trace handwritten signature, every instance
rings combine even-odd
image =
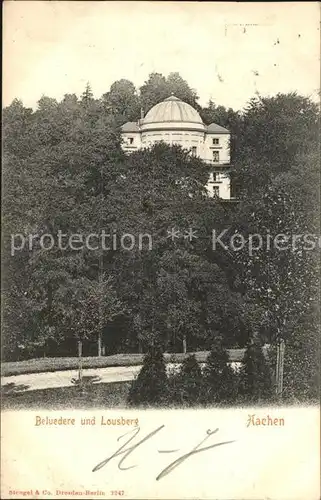
[[[135,428],[118,438],[117,441],[118,441],[127,435],[133,433],[133,435],[113,454],[95,466],[91,472],[95,472],[107,465],[113,458],[123,455],[118,464],[119,470],[128,470],[137,466],[135,465],[124,467],[123,463],[128,456],[136,449],[145,442],[150,439],[156,434],[162,430],[165,426],[161,425],[138,442],[126,448],[129,443],[134,440],[136,436],[140,433],[140,427]],[[206,451],[213,448],[235,442],[236,440],[219,442],[211,445],[200,448],[213,434],[217,433],[219,429],[218,428],[213,431],[207,429],[205,438],[189,452],[182,455],[177,459],[172,462],[159,473],[155,480],[160,480],[171,472],[188,458],[198,453]],[[173,453],[180,450],[158,450],[159,453]]]

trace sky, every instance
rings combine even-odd
[[[26,106],[35,108],[42,94],[60,99],[67,93],[81,94],[89,80],[96,98],[107,92],[114,81],[124,78],[131,80],[137,87],[141,86],[151,72],[160,72],[166,76],[176,70],[199,95],[201,106],[211,99],[218,104],[241,110],[256,92],[265,95],[294,91],[317,100],[320,84],[320,2],[235,3],[231,2],[181,2],[12,1],[4,2],[3,104],[8,105],[16,97],[21,99]]]

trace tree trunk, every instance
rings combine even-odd
[[[282,398],[283,386],[283,381],[284,365],[284,361],[285,343],[283,339],[281,339],[277,346],[277,376],[276,385],[277,395]]]
[[[138,350],[139,354],[142,354],[143,352],[143,348],[141,340],[139,338],[138,343]]]
[[[81,386],[83,376],[82,357],[82,349],[83,345],[81,340],[78,340],[77,347],[78,345],[78,379]]]
[[[187,341],[186,336],[184,333],[182,342],[183,346],[183,353],[186,354],[187,352]]]
[[[279,343],[277,343],[276,350],[276,363],[275,382],[275,391],[278,396],[279,390],[279,382],[280,364],[280,354]]]
[[[169,333],[167,330],[165,337],[164,347],[164,351],[166,354],[169,350],[169,344],[170,342]]]
[[[99,305],[99,314],[98,335],[98,357],[102,357],[104,348],[103,343],[103,319],[102,302],[103,298],[102,294],[100,294]],[[98,270],[98,280],[100,291],[102,286],[103,278],[103,258],[102,254],[99,255]]]
[[[98,357],[101,357],[102,355],[102,334],[101,330],[99,330],[98,337],[97,353]]]

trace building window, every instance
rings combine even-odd
[[[212,175],[213,179],[213,183],[214,182],[218,181],[218,174],[214,172]]]
[[[133,136],[132,138],[131,136],[129,139],[129,144],[133,144],[134,140]]]
[[[192,156],[196,156],[197,152],[197,150],[196,146],[194,146],[191,148],[191,152]]]
[[[215,197],[219,197],[219,186],[213,186],[213,196]]]
[[[218,145],[219,143],[219,138],[214,138],[212,139],[213,145]]]
[[[215,163],[219,163],[219,151],[213,151],[213,162]]]

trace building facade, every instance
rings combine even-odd
[[[151,108],[146,115],[137,122],[128,122],[123,125],[121,131],[123,142],[122,147],[125,152],[130,153],[142,148],[146,148],[160,141],[171,145],[176,144],[190,150],[192,154],[199,157],[211,166],[211,170],[207,186],[209,196],[217,196],[223,199],[231,199],[229,174],[230,166],[230,131],[214,123],[208,125],[204,124],[198,112],[190,105],[172,95],[160,103]]]

